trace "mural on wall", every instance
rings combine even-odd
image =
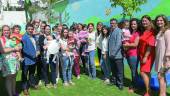
[[[121,7],[115,7],[117,8],[111,7],[111,5],[110,0],[68,0],[68,4],[66,4],[64,9],[60,15],[63,15],[64,17],[62,18],[64,21],[63,23],[71,24],[74,22],[87,23],[91,22],[95,23],[99,21],[106,22],[108,22],[111,18],[115,17],[114,18],[120,19],[124,16],[121,15],[123,10],[122,9]],[[168,11],[170,3],[170,0],[146,0],[148,1],[144,4],[140,6],[141,10],[133,14],[134,17],[141,18],[141,16],[147,14],[151,16],[152,18],[156,18],[154,17],[159,14],[164,14],[168,16],[170,16],[170,12]],[[52,11],[58,11],[56,10],[63,6],[62,4],[58,4],[54,10]],[[58,19],[53,18],[54,19],[51,21],[58,22]],[[64,20],[64,19],[65,15],[63,14],[66,14],[67,19]],[[58,14],[57,12],[56,14]]]

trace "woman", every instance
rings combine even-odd
[[[43,46],[45,54],[44,52],[45,59],[44,57],[45,61],[43,65],[43,72],[45,84],[45,85],[48,89],[50,87],[49,85],[50,83],[48,78],[49,68],[50,66],[51,79],[53,87],[55,88],[57,87],[56,82],[56,75],[57,77],[56,72],[56,66],[55,57],[56,59],[55,53],[56,55],[59,50],[60,49],[54,46],[58,44],[57,41],[54,41],[52,36],[51,35],[51,29],[50,25],[46,25],[45,28],[45,33],[44,46]],[[53,46],[51,45],[54,44]]]
[[[101,51],[102,54],[101,55],[100,63],[102,71],[103,69],[104,77],[104,83],[109,84],[110,82],[110,75],[111,71],[110,66],[108,60],[108,43],[109,31],[109,27],[105,26],[103,26],[101,36],[102,37],[101,41],[98,42],[101,42],[102,46]]]
[[[87,64],[87,67],[89,75],[92,79],[95,79],[96,77],[96,68],[94,60],[95,62],[95,43],[96,37],[95,39],[94,25],[93,23],[89,23],[88,26],[88,33],[89,31],[88,42],[87,40],[88,44],[88,48],[87,49],[88,53],[87,54],[88,58],[87,62],[88,60]]]
[[[99,41],[101,40],[101,36],[103,24],[102,22],[98,22],[97,25],[97,41],[96,39],[97,46],[97,50],[99,61],[100,63],[101,53],[102,46],[101,43]]]
[[[166,87],[165,74],[168,70],[169,68],[170,70],[170,32],[168,20],[166,16],[164,15],[158,15],[155,20],[157,31],[158,32],[156,38],[156,52],[155,65],[155,69],[157,73],[158,71],[158,78],[160,87],[159,90],[160,88],[159,96],[166,96]]]
[[[79,52],[82,63],[83,67],[83,70],[82,70],[85,74],[86,72],[86,65],[85,64],[87,60],[86,61],[86,56],[83,54],[85,50],[84,51],[86,44],[86,42],[80,42],[80,44]],[[77,26],[78,33],[78,37],[79,41],[81,41],[82,37],[82,32],[85,33],[83,32],[89,33],[85,31],[83,31],[83,24],[79,23]],[[84,37],[84,34],[83,35]]]
[[[137,48],[139,41],[139,31],[140,33],[139,26],[139,20],[135,18],[134,18],[130,20],[130,28],[131,36],[127,43],[123,44],[124,48],[127,49],[125,55],[126,53],[126,57],[131,70],[131,75],[132,79],[131,86],[129,88],[129,92],[134,92],[135,87],[138,73],[137,74],[138,61]]]
[[[68,38],[69,40],[68,35],[69,32],[71,34],[68,29],[63,29],[63,31],[61,35],[61,37],[59,41],[60,46],[62,53],[62,61],[63,59],[62,71],[64,83],[63,85],[65,86],[74,85],[74,84],[71,79],[72,73],[73,59],[73,54],[74,53],[70,52],[70,49],[68,45],[69,45]],[[73,36],[73,33],[72,34]]]
[[[19,61],[17,57],[19,57],[16,54],[17,51],[21,50],[21,47],[11,46],[12,44],[13,46],[13,42],[10,38],[10,27],[8,25],[4,25],[2,28],[2,35],[0,39],[2,41],[0,43],[1,47],[0,45],[1,49],[0,47],[1,58],[3,58],[3,63],[1,69],[2,69],[2,73],[5,78],[6,83],[5,81],[6,88],[8,95],[9,96],[18,96],[18,94],[16,92],[16,76],[17,72],[19,69]]]
[[[146,15],[144,15],[141,20],[142,21],[143,31],[143,32],[140,37],[139,42],[139,46],[138,46],[140,65],[140,71],[142,78],[143,78],[146,89],[146,91],[144,95],[145,96],[150,96],[150,87],[149,85],[150,81],[149,83],[150,79],[150,74],[154,60],[155,56],[155,38],[154,36],[155,32],[154,34],[155,30],[154,32],[152,21],[150,17]]]

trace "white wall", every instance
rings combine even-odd
[[[0,26],[4,25],[5,24],[12,26],[12,25],[17,24],[21,24],[19,25],[24,24],[26,24],[26,20],[25,11],[3,11],[0,15]]]

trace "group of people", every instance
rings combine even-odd
[[[20,68],[22,71],[21,79],[22,83],[23,93],[26,96],[30,95],[28,91],[29,87],[31,87],[38,89],[40,84],[41,85],[44,81],[44,85],[48,88],[52,87],[57,89],[57,85],[59,78],[61,78],[64,86],[75,85],[75,84],[72,80],[72,68],[78,80],[80,77],[80,65],[82,65],[81,71],[86,73],[92,79],[96,79],[96,74],[95,57],[96,51],[99,57],[100,65],[104,79],[104,83],[116,85],[120,90],[123,90],[124,78],[124,64],[123,59],[126,58],[128,62],[129,66],[131,70],[131,78],[132,76],[131,86],[129,86],[129,92],[133,92],[137,88],[138,70],[138,63],[140,63],[140,74],[144,81],[146,89],[144,96],[150,96],[150,88],[149,83],[150,79],[150,75],[153,64],[155,64],[155,71],[158,72],[158,78],[160,86],[159,96],[166,96],[166,85],[165,74],[169,71],[170,67],[170,38],[168,38],[170,35],[169,23],[167,17],[163,15],[158,15],[154,21],[154,23],[148,15],[144,15],[139,21],[137,18],[133,18],[130,20],[124,20],[120,23],[114,18],[110,20],[110,27],[106,26],[102,22],[98,22],[96,28],[97,29],[95,32],[95,27],[93,23],[85,24],[77,23],[79,24],[72,24],[70,27],[65,24],[57,24],[52,27],[45,22],[40,20],[41,19],[36,19],[31,22],[27,23],[25,28],[25,32],[22,36],[20,33],[21,28],[19,25],[15,25],[11,28],[7,25],[2,25],[2,34],[0,38],[0,71],[3,77],[5,77],[5,84],[7,92],[9,96],[19,96],[16,92],[16,78],[17,72]]]

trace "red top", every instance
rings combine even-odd
[[[127,54],[127,56],[137,56],[137,46],[136,48],[132,48],[128,49]],[[129,41],[129,43],[134,43],[136,39],[139,35],[139,32],[135,32],[133,33],[132,34],[132,35]]]
[[[140,65],[141,72],[149,72],[151,71],[155,56],[155,43],[154,30],[152,29],[150,30],[143,31],[145,32],[140,36],[138,49],[139,53]],[[146,63],[142,63],[142,61],[146,52],[146,51],[148,47],[151,47],[151,51],[147,58]]]
[[[22,36],[21,34],[15,33],[10,34],[16,37],[16,44],[19,44],[21,42]]]

